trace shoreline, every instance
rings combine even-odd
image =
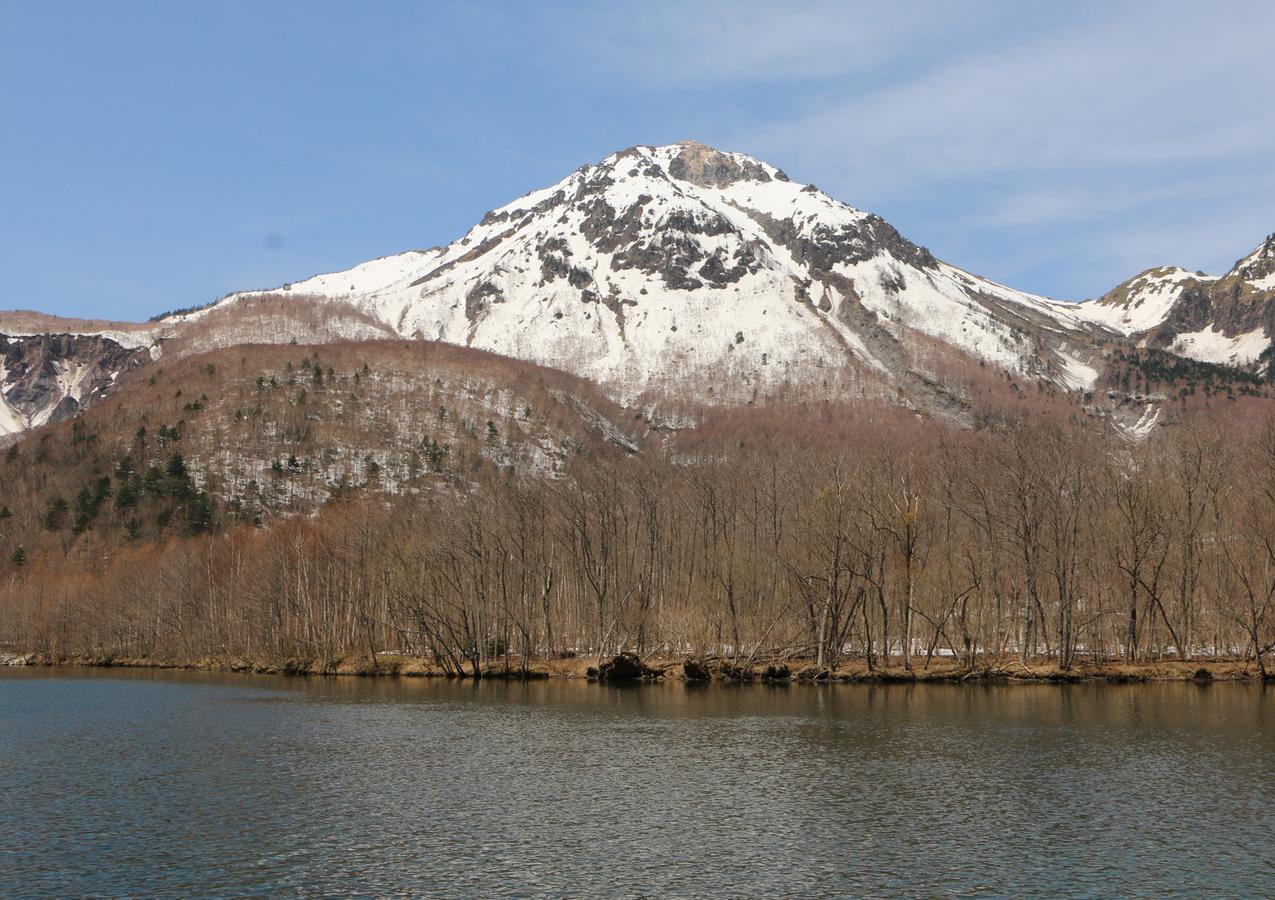
[[[909,671],[899,664],[871,669],[859,658],[833,668],[818,668],[806,659],[741,668],[729,660],[639,659],[627,654],[599,663],[594,658],[538,659],[524,667],[493,664],[482,670],[480,680],[527,681],[553,679],[579,679],[604,683],[650,683],[660,681],[680,681],[685,683],[840,684],[925,683],[970,684],[1008,683],[1025,684],[1218,682],[1273,683],[1275,675],[1262,676],[1253,660],[1227,659],[1175,660],[1129,664],[1114,661],[1077,663],[1064,672],[1054,664],[1026,664],[1017,659],[997,661],[970,670],[938,659],[927,668],[917,664]],[[54,655],[0,651],[0,667],[161,669],[263,675],[288,675],[318,677],[428,678],[476,680],[472,672],[449,672],[430,660],[408,656],[359,654],[327,659],[292,657],[251,658],[236,656],[208,656],[189,659],[103,655]]]

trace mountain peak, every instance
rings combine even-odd
[[[967,354],[1025,374],[1041,372],[1070,386],[1088,388],[1097,377],[1089,349],[1069,350],[1079,322],[1070,307],[1025,295],[941,263],[877,216],[860,211],[754,157],[688,140],[664,145],[637,145],[615,152],[488,214],[460,239],[430,257],[396,258],[355,271],[315,277],[289,285],[292,294],[337,298],[402,335],[468,345],[582,374],[627,399],[685,391],[688,383],[715,397],[749,398],[773,389],[839,385],[866,397],[908,366],[915,333],[954,345],[956,355]]]
[[[649,160],[659,166],[672,178],[701,187],[724,188],[744,182],[768,183],[774,181],[789,182],[789,178],[783,171],[751,156],[738,152],[720,150],[693,139],[688,139],[672,144],[659,146],[639,145],[612,154],[604,163],[618,167],[623,160],[633,157]]]
[[[678,152],[669,162],[669,174],[675,178],[705,187],[724,187],[743,181],[769,182],[773,179],[787,181],[787,177],[782,172],[743,154],[724,152],[695,141],[686,141],[676,145]]]
[[[1269,281],[1271,286],[1275,286],[1275,251],[1275,233],[1272,233],[1255,249],[1251,253],[1237,261],[1229,274],[1238,276],[1250,282],[1261,281],[1264,286]]]

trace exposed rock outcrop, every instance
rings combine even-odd
[[[605,682],[628,682],[644,680],[652,680],[663,675],[663,670],[650,667],[636,654],[629,652],[623,652],[602,663],[595,669],[590,670],[598,680]]]
[[[115,341],[99,335],[47,334],[30,336],[0,336],[0,438],[33,427],[70,418],[111,392],[122,376],[151,360],[147,350],[125,348]]]

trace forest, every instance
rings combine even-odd
[[[1275,420],[1262,406],[1188,420],[1134,442],[1081,417],[1019,411],[970,428],[947,427],[905,412],[828,406],[755,408],[633,448],[610,443],[579,444],[550,469],[484,463],[476,450],[462,469],[425,434],[414,473],[387,484],[374,459],[359,482],[330,492],[310,509],[248,515],[181,451],[182,433],[152,430],[147,441],[127,432],[114,446],[75,423],[55,452],[92,459],[72,500],[39,491],[30,440],[0,461],[7,493],[0,528],[12,549],[0,580],[0,644],[56,659],[305,660],[322,672],[349,658],[415,658],[451,675],[531,674],[545,659],[604,659],[624,650],[650,660],[707,659],[744,678],[768,665],[918,672],[940,665],[976,674],[1044,664],[1063,672],[1088,664],[1234,658],[1262,678],[1270,673],[1275,627]],[[19,483],[27,493],[25,519],[41,550],[13,543]],[[507,428],[490,420],[473,432],[474,447],[492,446]],[[316,364],[302,372],[310,385],[341,378]],[[302,469],[294,454],[273,467],[281,480]],[[195,421],[199,415],[189,392],[175,402]],[[244,391],[266,390],[246,369]]]

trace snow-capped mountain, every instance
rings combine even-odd
[[[1264,291],[1275,290],[1275,234],[1271,234],[1252,252],[1245,257],[1237,261],[1230,274],[1242,279],[1255,289]]]
[[[598,381],[627,399],[653,388],[739,398],[781,384],[879,384],[915,363],[907,358],[908,336],[920,333],[1016,372],[1045,377],[1074,388],[1088,387],[1097,376],[1092,334],[1100,330],[1064,304],[1018,292],[941,262],[876,216],[851,207],[757,159],[688,142],[623,150],[494,211],[451,246],[401,254],[283,286],[280,291],[349,302],[402,335],[467,345],[564,369]],[[261,294],[238,294],[222,302],[230,305]]]
[[[96,337],[119,352],[159,358],[247,343],[307,343],[394,338],[423,339],[468,346],[557,368],[593,380],[624,403],[651,397],[730,402],[783,394],[790,387],[827,397],[881,397],[933,410],[950,401],[944,367],[973,361],[1081,392],[1095,387],[1115,346],[1154,348],[1228,366],[1262,366],[1275,326],[1275,234],[1221,278],[1170,267],[1148,270],[1098,299],[1075,304],[1019,292],[941,261],[877,216],[854,208],[756,158],[687,142],[625,149],[494,211],[451,245],[402,253],[262,291],[239,292],[197,311],[171,315],[144,325],[58,321],[32,313],[0,314],[0,332],[22,342],[52,333]],[[0,434],[39,424],[54,413],[10,399],[0,413]],[[99,379],[90,391],[71,386],[63,395],[82,405],[110,387]]]
[[[1076,314],[1116,331],[1141,346],[1158,348],[1198,361],[1238,367],[1265,365],[1264,358],[1275,334],[1275,233],[1221,276],[1212,276],[1172,266],[1148,270],[1113,289],[1101,298],[1076,305]]]

